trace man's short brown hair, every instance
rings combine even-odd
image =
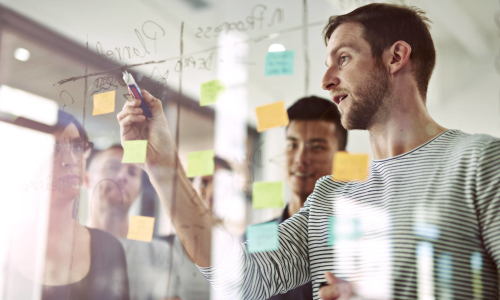
[[[347,14],[330,17],[327,25],[323,32],[326,45],[332,34],[337,27],[344,23],[357,23],[363,26],[363,38],[370,44],[372,55],[376,60],[381,59],[382,53],[396,42],[400,40],[404,41],[410,45],[412,49],[410,59],[414,66],[414,74],[420,95],[425,101],[428,86],[436,61],[436,53],[433,41],[429,30],[431,21],[425,16],[425,12],[418,8],[401,5],[375,3],[360,7]]]

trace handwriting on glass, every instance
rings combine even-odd
[[[195,35],[196,38],[213,38],[218,37],[222,33],[227,33],[234,31],[244,32],[253,30],[257,28],[262,29],[264,24],[266,24],[266,18],[269,14],[265,15],[268,9],[266,5],[260,4],[256,4],[252,9],[249,15],[243,20],[232,22],[223,22],[222,24],[213,27],[209,26],[204,28],[199,26]],[[271,27],[278,23],[284,22],[284,8],[275,8],[266,26]]]
[[[157,46],[157,41],[158,37],[165,37],[165,30],[159,25],[153,21],[145,21],[142,26],[141,31],[134,29],[134,32],[141,46],[137,47],[139,48],[129,46],[117,47],[116,46],[111,50],[105,50],[100,42],[96,42],[96,51],[99,57],[104,60],[119,61],[127,59],[132,59],[138,57],[142,58],[146,56],[151,53],[151,48],[146,41],[153,42],[154,53],[156,53]]]

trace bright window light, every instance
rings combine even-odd
[[[14,57],[19,60],[22,61],[27,61],[30,57],[30,52],[27,50],[23,48],[17,48],[14,53]]]
[[[284,51],[286,50],[284,46],[280,44],[274,44],[270,45],[270,46],[268,50],[268,52],[279,52]]]
[[[58,106],[56,102],[34,94],[29,93],[25,91],[13,88],[5,85],[0,85],[0,111],[12,114],[13,115],[29,119],[49,125],[53,125],[57,124]]]

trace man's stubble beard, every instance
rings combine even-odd
[[[367,73],[361,81],[361,85],[353,91],[357,96],[355,99],[350,93],[352,103],[348,112],[342,113],[341,122],[342,126],[348,130],[367,130],[371,125],[374,117],[377,113],[383,101],[389,94],[389,76],[387,72],[380,63],[376,63],[374,67]]]

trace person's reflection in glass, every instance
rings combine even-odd
[[[88,191],[88,201],[90,208],[89,227],[105,231],[120,239],[125,251],[130,285],[130,299],[138,300],[178,299],[178,291],[176,282],[177,266],[176,258],[174,256],[172,269],[170,265],[171,245],[164,241],[154,238],[150,243],[146,242],[126,239],[129,226],[129,211],[132,205],[138,198],[141,192],[143,170],[135,164],[122,164],[123,148],[119,145],[115,145],[105,150],[97,152],[91,156],[85,178],[85,185]]]
[[[80,189],[84,174],[87,159],[91,151],[92,144],[80,123],[70,114],[59,110],[58,115],[57,131],[53,133],[55,139],[50,204],[48,208],[48,222],[47,239],[42,279],[42,299],[56,300],[61,299],[129,299],[128,284],[124,251],[118,240],[105,232],[80,225],[72,216],[75,199],[79,197]],[[39,262],[34,260],[29,263],[25,261],[27,257],[35,257],[33,252],[38,238],[34,232],[41,232],[34,221],[14,239],[10,253],[10,257],[12,264],[10,277],[14,290],[8,291],[16,295],[17,299],[26,299],[22,296],[30,292],[32,286],[38,284],[34,271]]]

